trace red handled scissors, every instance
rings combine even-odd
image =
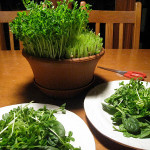
[[[107,68],[99,66],[96,66],[99,68],[114,72],[118,73],[126,77],[131,78],[137,79],[138,77],[140,80],[144,80],[145,77],[146,79],[146,74],[142,73],[143,72],[129,71],[123,71],[112,69]]]

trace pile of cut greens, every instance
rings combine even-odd
[[[116,89],[115,88],[116,92],[104,101],[108,104],[102,103],[102,105],[104,110],[110,114],[114,116],[111,118],[114,124],[119,126],[119,130],[114,125],[114,129],[117,131],[123,132],[123,135],[126,137],[142,138],[146,138],[150,137],[150,88],[146,88],[147,84],[144,86],[142,81],[138,80],[131,79],[129,83],[125,85],[123,81],[118,84],[122,87]]]
[[[74,148],[70,143],[70,141],[74,141],[74,139],[72,136],[73,133],[70,131],[66,137],[66,133],[63,125],[58,121],[54,115],[54,113],[60,112],[65,113],[65,105],[63,105],[57,109],[53,110],[51,109],[47,109],[46,106],[35,111],[33,107],[27,107],[30,103],[24,106],[21,105],[16,108],[15,108],[8,113],[7,113],[3,115],[1,120],[0,121],[0,149],[9,149],[13,150],[20,149],[25,149],[27,150],[32,149],[49,150],[80,150],[80,148]]]

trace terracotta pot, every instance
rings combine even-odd
[[[24,52],[22,53],[29,63],[33,71],[35,83],[43,92],[53,97],[62,98],[66,98],[75,96],[81,92],[85,90],[92,84],[94,71],[97,63],[100,58],[104,53],[104,49],[100,54],[82,58],[67,59],[61,60],[53,60],[42,58],[40,58],[28,55]]]

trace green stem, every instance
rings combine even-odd
[[[14,114],[14,118],[12,127],[12,131],[9,137],[10,139],[13,134],[15,121],[16,120],[15,113]]]
[[[61,44],[60,45],[59,58],[61,58],[63,46],[64,37],[63,34],[60,42]]]

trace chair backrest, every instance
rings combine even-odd
[[[119,24],[119,35],[118,40],[119,40],[118,44],[118,48],[121,49],[123,48],[123,44],[124,38],[123,34],[124,32],[124,26],[126,23],[131,24],[133,24],[133,28],[132,47],[134,49],[139,49],[140,33],[141,15],[141,2],[136,2],[135,5],[135,10],[133,11],[114,11],[96,10],[92,10],[89,15],[89,23],[95,23],[95,32],[96,34],[100,33],[100,24],[105,24],[105,48],[110,49],[108,48],[112,49],[113,47],[113,40],[114,24]],[[19,11],[0,11],[0,30],[2,33],[2,24],[11,22],[17,15],[17,12]],[[14,37],[11,31],[9,26],[9,35],[10,45],[10,49],[13,50],[15,49],[14,42]],[[0,33],[0,51],[2,48],[3,42],[5,42],[5,39],[4,34]],[[83,1],[79,4],[84,7],[86,3],[87,2]],[[23,47],[22,43],[19,41],[20,48],[18,49],[22,49]]]
[[[15,50],[14,41],[14,37],[11,31],[10,32],[9,22],[10,22],[14,19],[15,19],[16,16],[17,18],[17,12],[19,11],[0,11],[0,26],[1,24],[0,28],[1,26],[0,31],[1,29],[0,37],[1,35],[0,40],[0,50],[1,50],[3,46],[1,46],[5,43],[1,43],[6,41],[5,39],[5,35],[6,34],[2,33],[4,28],[3,27],[2,25],[4,24],[8,24],[8,28],[9,32],[8,30],[9,33],[10,47],[11,50]],[[22,49],[23,47],[22,43],[19,41],[19,44],[20,48],[18,49]]]
[[[92,10],[89,15],[89,23],[95,23],[95,32],[96,34],[100,33],[100,25],[101,23],[105,24],[105,48],[110,49],[114,48],[113,47],[113,40],[114,24],[119,24],[119,35],[118,40],[119,40],[118,44],[118,48],[121,49],[123,49],[123,43],[124,39],[123,37],[124,29],[124,25],[127,24],[133,24],[133,31],[132,44],[132,48],[135,49],[139,49],[140,33],[141,15],[141,2],[136,2],[135,5],[135,10],[133,11],[115,11],[97,10]],[[85,7],[86,2],[84,1],[83,1],[79,4],[84,7],[83,8],[84,9],[85,9],[84,5]]]

